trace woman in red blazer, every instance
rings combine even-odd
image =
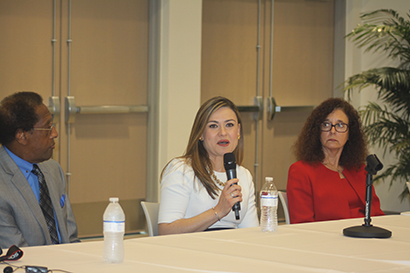
[[[316,108],[308,118],[294,146],[298,161],[290,166],[288,177],[287,190],[290,219],[291,223],[296,223],[364,217],[365,209],[366,174],[364,162],[368,153],[366,143],[358,113],[348,102],[338,98],[332,98],[325,101]],[[385,215],[380,208],[380,202],[373,189],[373,197],[371,211],[371,215]]]

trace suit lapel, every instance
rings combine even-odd
[[[0,155],[1,159],[0,163],[3,167],[5,171],[10,177],[10,181],[18,190],[26,202],[31,212],[38,223],[42,227],[43,234],[47,241],[51,241],[48,231],[47,225],[40,207],[31,187],[30,186],[25,177],[17,165],[11,158],[6,151],[3,146],[0,149]]]

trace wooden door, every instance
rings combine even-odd
[[[277,0],[273,1],[259,1],[253,0],[233,1],[203,0],[203,24],[201,98],[202,102],[216,95],[226,96],[239,106],[253,105],[256,97],[260,98],[264,107],[262,118],[256,121],[254,113],[243,113],[245,140],[245,157],[244,166],[252,172],[258,193],[266,176],[272,176],[278,189],[286,190],[288,168],[295,160],[291,148],[309,113],[303,106],[315,106],[333,94],[333,63],[334,1]],[[293,111],[276,113],[272,121],[268,112],[268,100],[273,96],[278,106],[292,106]],[[273,14],[271,3],[274,3]]]
[[[2,97],[17,91],[28,90],[36,91],[42,95],[47,106],[49,96],[56,96],[61,106],[61,114],[56,124],[59,134],[58,142],[54,157],[60,164],[67,175],[69,196],[76,216],[80,236],[102,235],[102,216],[110,196],[118,196],[126,215],[126,233],[144,229],[145,221],[139,202],[146,197],[147,112],[89,114],[86,110],[102,106],[147,106],[148,36],[148,0],[126,0],[38,1],[22,0],[16,1],[0,0],[0,90]],[[66,101],[75,109],[68,116]]]

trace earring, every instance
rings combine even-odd
[[[204,140],[202,136],[201,138],[200,136],[199,141],[203,141]]]
[[[238,141],[241,137],[240,134],[239,136],[238,134]]]

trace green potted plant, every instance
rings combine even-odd
[[[408,13],[406,19],[402,17],[394,10],[381,9],[369,13],[361,14],[362,24],[358,26],[346,37],[351,40],[360,48],[364,48],[366,52],[382,52],[399,63],[397,67],[386,67],[374,68],[352,76],[346,81],[344,90],[348,92],[348,98],[355,91],[360,91],[369,86],[375,87],[378,99],[383,105],[374,102],[370,102],[360,110],[364,126],[369,142],[395,155],[397,162],[387,167],[375,180],[390,178],[391,183],[395,181],[405,182],[410,180],[410,53],[410,17]],[[404,187],[401,196],[402,200],[410,193],[404,183]]]

